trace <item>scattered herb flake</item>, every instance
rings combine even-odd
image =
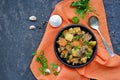
[[[59,74],[57,73],[59,72],[55,71],[52,73],[56,76]]]
[[[67,52],[64,57],[64,58],[68,59],[68,52]]]
[[[78,24],[79,22],[79,18],[75,16],[75,17],[72,18],[72,22],[75,24]]]
[[[89,42],[87,41],[84,42],[85,45],[89,45]]]
[[[73,37],[75,38],[74,39],[78,41],[80,37],[77,35]]]
[[[73,49],[76,50],[78,49],[78,46],[74,46]]]
[[[85,55],[89,60],[91,56],[88,52],[85,52]]]
[[[54,70],[58,68],[58,64],[52,63],[50,65],[52,70],[54,71]]]
[[[36,55],[37,53],[35,50],[32,54],[32,56]]]
[[[61,37],[64,37],[64,32],[62,32]]]
[[[59,73],[55,70],[58,68],[58,64],[52,63],[51,62],[50,66],[52,70],[54,75],[57,76],[58,74]]]
[[[46,75],[50,74],[50,72],[45,72],[45,76]]]

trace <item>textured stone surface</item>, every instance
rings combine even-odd
[[[48,21],[50,14],[54,8],[54,5],[61,0],[0,0],[0,58],[0,80],[35,80],[35,79],[31,72],[29,68],[30,63],[32,59],[31,53],[35,50],[36,50],[42,38],[46,25],[45,26],[45,21]],[[110,34],[110,35],[115,53],[118,53],[120,56],[120,27],[119,29],[120,25],[119,19],[120,21],[120,14],[119,16],[120,10],[120,0],[104,0],[105,7],[106,11],[107,18]],[[32,15],[38,16],[37,17],[37,22],[31,22],[27,19]],[[29,26],[31,25],[33,24],[41,28],[42,29],[30,30],[29,31]]]
[[[119,10],[120,6],[120,0],[111,0],[107,1],[109,0],[104,0],[104,3],[107,17],[108,26],[109,30],[112,43],[113,44],[114,52],[120,55],[120,21],[119,23],[120,19],[120,13],[119,15],[120,11],[120,8]]]

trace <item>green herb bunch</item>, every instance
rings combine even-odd
[[[39,55],[36,59],[36,61],[41,63],[42,67],[40,69],[41,74],[45,75],[50,74],[50,73],[46,71],[48,68],[47,60],[44,55],[44,51],[41,51],[40,57]]]
[[[87,13],[88,14],[91,12],[95,12],[95,10],[91,7],[89,3],[91,1],[89,0],[79,0],[77,1],[73,1],[71,5],[71,6],[76,8],[75,11],[75,13],[80,14],[80,16],[83,20],[84,19],[84,15]]]
[[[58,64],[52,63],[50,65],[54,75],[56,75],[54,76],[58,75],[58,72],[55,70],[58,68]]]
[[[47,59],[44,55],[44,51],[42,49],[39,56],[37,56],[36,61],[40,63],[41,63],[42,67],[39,69],[41,73],[41,74],[46,75],[50,74],[50,70],[48,68]],[[60,66],[58,64],[52,63],[50,64],[51,70],[52,70],[54,75],[57,76],[59,71],[57,71],[57,68]],[[35,50],[32,54],[32,56],[35,56],[37,53]]]

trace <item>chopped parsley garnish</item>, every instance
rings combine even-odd
[[[55,71],[52,73],[56,76],[59,74],[57,73],[59,72]]]
[[[53,72],[53,73],[55,76],[59,74],[58,73],[56,70],[58,68],[58,64],[52,63],[51,62],[50,66]]]
[[[64,37],[64,32],[62,32],[61,37]]]
[[[73,49],[76,50],[78,49],[78,46],[74,46]]]
[[[88,52],[85,52],[85,55],[89,60],[91,56]]]
[[[32,54],[32,56],[35,56],[37,53],[35,50]]]
[[[36,61],[41,63],[42,67],[39,69],[41,73],[42,74],[44,75],[51,74],[45,70],[48,68],[47,60],[44,55],[44,51],[41,51],[41,52],[40,56],[37,56]]]
[[[89,45],[89,41],[84,41],[85,46],[86,45]]]
[[[75,38],[74,39],[78,41],[80,37],[77,35],[73,37]]]
[[[75,24],[78,24],[79,22],[79,18],[75,16],[75,17],[72,18],[72,22]]]

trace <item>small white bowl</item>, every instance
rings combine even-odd
[[[54,27],[59,27],[62,23],[62,18],[58,15],[54,15],[52,16],[51,16],[49,21],[51,26]]]

